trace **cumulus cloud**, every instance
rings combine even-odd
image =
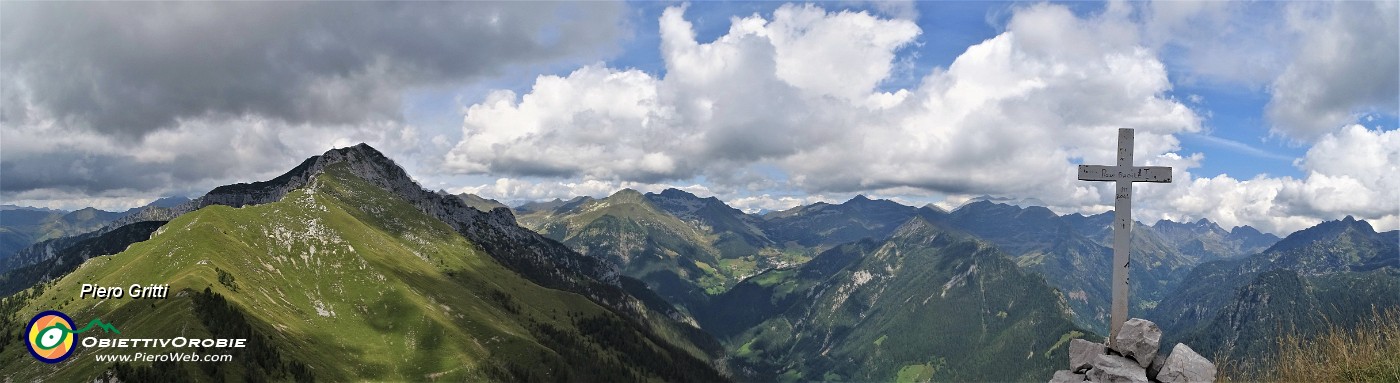
[[[1153,1],[1134,4],[1140,9],[1144,44],[1157,50],[1172,69],[1178,81],[1193,84],[1219,83],[1263,89],[1281,73],[1293,51],[1290,44],[1279,43],[1297,38],[1285,24],[1282,8],[1275,3],[1262,3],[1215,1]]]
[[[1202,117],[1168,93],[1173,89],[1154,36],[1180,28],[1180,21],[1216,17],[1219,6],[1174,10],[1158,6],[1157,25],[1135,23],[1130,6],[1113,2],[1102,13],[1081,17],[1056,4],[1016,8],[1003,33],[967,49],[948,68],[932,68],[915,87],[885,91],[878,86],[891,74],[897,51],[916,42],[921,31],[911,23],[863,13],[828,11],[816,6],[784,5],[767,18],[757,15],[732,19],[729,31],[710,42],[699,42],[682,6],[667,9],[659,19],[664,75],[592,64],[564,76],[542,76],[523,94],[501,90],[465,111],[462,139],[446,157],[450,169],[463,173],[592,180],[579,184],[530,183],[531,190],[498,186],[484,192],[504,196],[602,195],[625,184],[659,187],[671,181],[701,179],[722,198],[745,211],[778,210],[817,201],[838,202],[856,193],[943,198],[943,208],[982,195],[1034,202],[1063,213],[1111,210],[1110,183],[1077,182],[1073,168],[1077,163],[1113,163],[1117,127],[1137,128],[1136,163],[1174,167],[1176,184],[1136,186],[1137,217],[1145,220],[1210,218],[1228,227],[1249,224],[1280,235],[1346,214],[1372,220],[1381,228],[1396,226],[1396,133],[1355,126],[1318,136],[1317,144],[1296,165],[1308,175],[1302,178],[1259,176],[1245,181],[1225,175],[1198,179],[1191,172],[1207,159],[1201,153],[1180,153],[1176,135],[1202,132]]]
[[[1384,228],[1400,227],[1399,132],[1353,125],[1359,112],[1395,113],[1397,75],[1395,2],[1283,4],[1284,22],[1246,24],[1261,6],[1235,3],[1109,3],[1101,12],[1078,16],[1062,5],[1042,4],[1014,7],[1003,32],[968,48],[949,65],[911,74],[908,57],[923,37],[910,8],[891,7],[878,13],[828,10],[816,5],[783,5],[770,14],[733,17],[728,31],[710,41],[700,41],[682,6],[667,8],[659,18],[661,73],[589,63],[565,74],[540,76],[526,89],[492,91],[478,103],[464,107],[460,139],[433,134],[431,148],[402,117],[405,90],[460,85],[519,64],[576,65],[580,57],[607,48],[620,29],[618,4],[493,3],[407,4],[350,3],[199,4],[7,4],[0,16],[0,135],[0,198],[74,207],[149,199],[151,193],[198,193],[220,183],[265,179],[331,147],[368,141],[410,168],[443,166],[428,175],[487,175],[494,183],[454,189],[509,201],[608,195],[623,187],[652,192],[671,187],[721,198],[744,211],[779,210],[818,201],[840,202],[859,192],[908,202],[938,200],[944,209],[983,195],[1045,205],[1060,213],[1110,210],[1110,183],[1076,181],[1074,164],[1112,164],[1118,127],[1137,128],[1137,164],[1174,166],[1176,183],[1136,186],[1134,207],[1140,220],[1209,218],[1227,226],[1247,224],[1281,234],[1350,213]],[[1206,156],[1180,151],[1177,136],[1203,132],[1202,116],[1172,95],[1173,79],[1192,78],[1270,87],[1269,119],[1275,132],[1314,145],[1296,164],[1302,177],[1195,177]],[[1273,47],[1254,34],[1298,40],[1297,51]],[[1181,63],[1188,72],[1169,75],[1167,66]]]
[[[223,181],[247,181],[286,170],[303,158],[331,148],[366,141],[391,154],[414,153],[417,128],[403,121],[404,93],[418,89],[462,85],[524,65],[554,65],[607,52],[625,28],[621,3],[515,3],[493,2],[406,3],[227,2],[216,3],[6,3],[0,13],[0,130],[0,197],[8,201],[47,200],[46,206],[81,207],[82,195],[134,200],[167,193],[201,193]]]
[[[865,97],[888,74],[895,49],[911,42],[918,31],[911,21],[879,19],[866,13],[828,13],[814,6],[783,6],[771,22],[756,16],[734,20],[730,32],[711,44],[696,43],[691,25],[682,18],[683,8],[668,8],[661,18],[662,56],[668,70],[663,79],[637,70],[619,70],[596,65],[584,67],[564,77],[541,76],[527,95],[500,90],[467,110],[461,143],[447,156],[447,165],[462,171],[652,181],[687,178],[710,168],[732,168],[756,160],[782,157],[836,139],[847,116],[837,115],[839,108],[849,109],[852,100]],[[829,104],[830,114],[812,107]]]
[[[1268,112],[1274,131],[1297,140],[1312,141],[1355,121],[1359,114],[1372,112],[1397,113],[1400,101],[1400,5],[1392,0],[1371,2],[1299,3],[1289,5],[1288,24],[1300,37],[1300,43],[1291,63],[1273,83]]]
[[[1156,1],[1138,4],[1145,44],[1157,50],[1174,70],[1174,78],[1183,83],[1240,85],[1265,91],[1271,96],[1266,112],[1273,132],[1302,143],[1311,143],[1326,134],[1358,121],[1358,115],[1375,112],[1396,114],[1400,96],[1400,10],[1394,1],[1297,2],[1284,4],[1264,2]]]
[[[1368,129],[1360,125],[1351,125],[1336,132],[1323,135],[1297,164],[1306,174],[1305,178],[1259,176],[1248,180],[1240,180],[1224,175],[1208,178],[1194,178],[1158,198],[1169,201],[1163,206],[1152,210],[1166,218],[1188,220],[1206,217],[1226,227],[1249,224],[1265,231],[1284,234],[1314,225],[1321,220],[1337,219],[1346,214],[1369,220],[1382,231],[1400,227],[1400,193],[1400,130],[1385,131]]]
[[[698,42],[681,6],[666,10],[660,20],[661,52],[667,68],[664,76],[591,64],[566,76],[540,76],[526,95],[502,90],[466,110],[462,140],[447,156],[446,163],[457,171],[646,182],[702,177],[720,184],[751,181],[753,177],[732,177],[736,170],[771,166],[784,176],[784,187],[812,193],[841,193],[907,187],[951,193],[1034,194],[1052,204],[1077,205],[1096,201],[1108,189],[1074,182],[1073,161],[1110,161],[1118,127],[1137,127],[1141,161],[1151,162],[1177,148],[1173,133],[1199,130],[1199,119],[1189,108],[1163,95],[1170,87],[1164,68],[1148,50],[1134,44],[1134,28],[1126,19],[1126,9],[1114,8],[1092,19],[1079,19],[1062,6],[1038,5],[1019,10],[1003,34],[972,47],[946,69],[933,69],[916,88],[882,93],[877,86],[891,74],[896,51],[914,42],[921,31],[911,22],[846,11],[827,11],[819,7],[784,5],[767,20],[758,15],[732,19],[728,33],[709,43]]]

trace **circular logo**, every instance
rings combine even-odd
[[[46,363],[57,363],[66,359],[74,352],[77,335],[74,331],[75,325],[71,318],[61,312],[49,310],[39,313],[31,321],[26,331],[27,346],[30,353],[37,359]]]

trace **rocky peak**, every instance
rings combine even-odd
[[[1045,220],[1048,219],[1056,219],[1059,217],[1054,212],[1047,208],[1042,206],[1031,206],[1022,209],[1022,216]]]
[[[1159,220],[1151,226],[1155,229],[1160,230],[1174,231],[1184,233],[1189,233],[1199,235],[1214,232],[1222,235],[1227,233],[1223,228],[1206,218],[1201,218],[1194,222],[1177,222],[1165,219]]]
[[[693,194],[679,189],[673,188],[667,188],[659,193],[655,193],[655,194],[665,198],[680,199],[699,199],[699,197]],[[652,192],[647,194],[653,194]]]
[[[927,209],[927,210],[941,214],[947,214],[948,211],[940,207],[935,205],[932,203],[928,203],[921,207],[923,209]]]
[[[1242,226],[1237,226],[1231,229],[1230,232],[1231,235],[1254,236],[1263,235],[1263,233],[1252,227],[1247,225]]]
[[[741,221],[745,221],[751,219],[738,210],[733,208],[714,197],[701,198],[691,193],[679,189],[669,188],[659,193],[646,193],[645,198],[660,209],[685,221],[700,221],[712,226],[723,225],[719,222],[712,222],[717,219],[724,220],[714,215],[734,217]]]
[[[1010,205],[997,203],[985,199],[981,199],[965,204],[953,210],[953,213],[960,213],[964,214],[976,212],[1010,209],[1015,209],[1015,207]]]
[[[583,196],[578,196],[567,201],[557,198],[550,201],[538,201],[525,203],[515,207],[519,212],[526,213],[542,211],[565,211],[571,208],[593,200],[593,197]]]
[[[1342,219],[1323,222],[1315,226],[1292,233],[1271,247],[1268,251],[1281,251],[1305,246],[1317,242],[1334,242],[1344,236],[1356,236],[1363,240],[1376,238],[1377,234],[1369,223],[1363,220],[1357,220],[1349,215]]]
[[[1227,236],[1230,239],[1238,241],[1245,247],[1263,249],[1279,241],[1281,239],[1273,234],[1263,233],[1252,227],[1246,225],[1232,228]]]
[[[1200,218],[1195,224],[1201,229],[1206,231],[1215,232],[1223,234],[1227,232],[1217,224],[1205,218]]]
[[[894,230],[890,240],[908,240],[918,242],[924,242],[933,237],[943,232],[943,231],[923,217],[916,215],[904,223]]]
[[[85,208],[68,213],[62,216],[63,221],[73,222],[87,221],[113,215],[118,213],[109,212],[90,207]]]
[[[624,188],[614,193],[605,199],[610,203],[614,204],[625,203],[645,203],[645,197],[642,193],[630,188]]]
[[[160,198],[146,205],[148,206],[163,207],[167,208],[174,207],[187,202],[191,200],[187,197],[181,196],[172,196],[168,197]]]
[[[485,198],[471,193],[461,193],[454,196],[459,198],[469,206],[484,212],[489,212],[498,208],[510,209],[507,206],[497,200]],[[451,195],[444,191],[440,191],[436,193],[441,196],[447,196]]]

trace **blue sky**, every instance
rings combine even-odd
[[[953,208],[979,196],[1046,205],[1059,212],[1099,212],[1110,208],[1107,186],[1073,181],[1073,164],[1109,161],[1116,127],[1138,128],[1138,163],[1174,166],[1177,183],[1137,187],[1141,219],[1214,220],[1227,227],[1248,224],[1279,234],[1351,214],[1386,228],[1400,227],[1397,114],[1397,8],[1394,2],[1083,2],[736,2],[143,4],[5,4],[1,63],[0,202],[71,209],[88,206],[119,210],[170,194],[197,196],[219,184],[267,179],[326,149],[365,141],[392,156],[428,188],[479,194],[513,203],[578,195],[605,196],[625,186],[651,192],[670,186],[718,197],[744,210],[781,209],[817,201],[839,202],[858,194]],[[74,14],[90,21],[59,34],[39,33],[64,24]]]

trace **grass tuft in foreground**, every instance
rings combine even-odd
[[[1353,328],[1346,328],[1333,324],[1321,333],[1311,337],[1297,334],[1286,335],[1279,338],[1276,357],[1268,360],[1220,361],[1222,381],[1333,382],[1400,382],[1400,308],[1373,312],[1372,317],[1361,321]]]

